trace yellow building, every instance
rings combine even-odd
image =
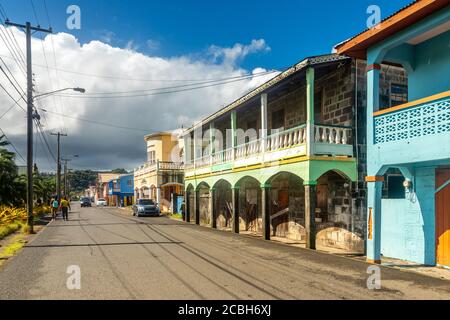
[[[182,159],[183,142],[179,140],[179,134],[170,132],[159,132],[145,136],[145,141],[147,145],[147,162],[134,171],[135,199],[151,199],[158,203],[162,211],[167,211],[171,210],[173,195],[182,196],[184,193],[184,169]]]

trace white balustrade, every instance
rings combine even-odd
[[[351,144],[350,138],[351,136],[351,128],[347,127],[326,126],[324,125],[315,125],[314,136],[314,141],[318,143],[340,144],[344,145]]]
[[[273,134],[268,137],[267,144],[267,151],[274,151],[280,149],[293,147],[297,145],[306,144],[306,126],[302,126],[296,128]]]

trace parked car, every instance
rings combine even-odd
[[[96,205],[99,206],[107,206],[107,203],[105,199],[101,198],[97,200]]]
[[[82,197],[80,200],[80,203],[81,207],[91,207],[91,201],[90,199],[86,197]]]
[[[136,204],[133,205],[133,215],[138,217],[145,216],[160,216],[160,209],[158,205],[153,200],[149,199],[138,199],[136,203]]]

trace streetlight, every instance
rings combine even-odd
[[[71,87],[67,88],[61,89],[46,93],[44,93],[34,96],[34,99],[40,98],[51,95],[57,93],[65,91],[72,90],[76,92],[83,93],[87,92],[86,91],[84,88],[76,87],[72,88]]]
[[[32,122],[35,115],[33,115],[33,103],[37,98],[41,98],[47,96],[60,92],[68,90],[76,91],[84,94],[86,90],[78,87],[74,88],[66,88],[54,91],[33,96],[32,84],[31,75],[31,59],[28,59],[28,81],[27,118],[27,185],[27,211],[28,217],[27,221],[28,233],[34,233],[33,200],[33,124]],[[28,47],[27,52],[28,56],[31,57],[31,46],[29,42],[26,47]],[[60,162],[58,158],[57,168],[60,172]],[[58,133],[58,150],[59,148],[59,135]],[[31,37],[29,35],[28,40],[31,41]]]

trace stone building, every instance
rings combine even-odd
[[[356,123],[365,113],[365,62],[332,54],[305,59],[184,132],[185,156],[186,220],[219,228],[229,229],[235,232],[249,232],[261,235],[266,239],[275,236],[305,242],[307,247],[313,248],[317,245],[337,247],[349,251],[363,252],[364,248],[365,226],[365,190],[364,179],[366,175],[365,122]],[[386,100],[391,100],[393,83],[402,88],[406,82],[404,69],[387,66],[383,69]]]

